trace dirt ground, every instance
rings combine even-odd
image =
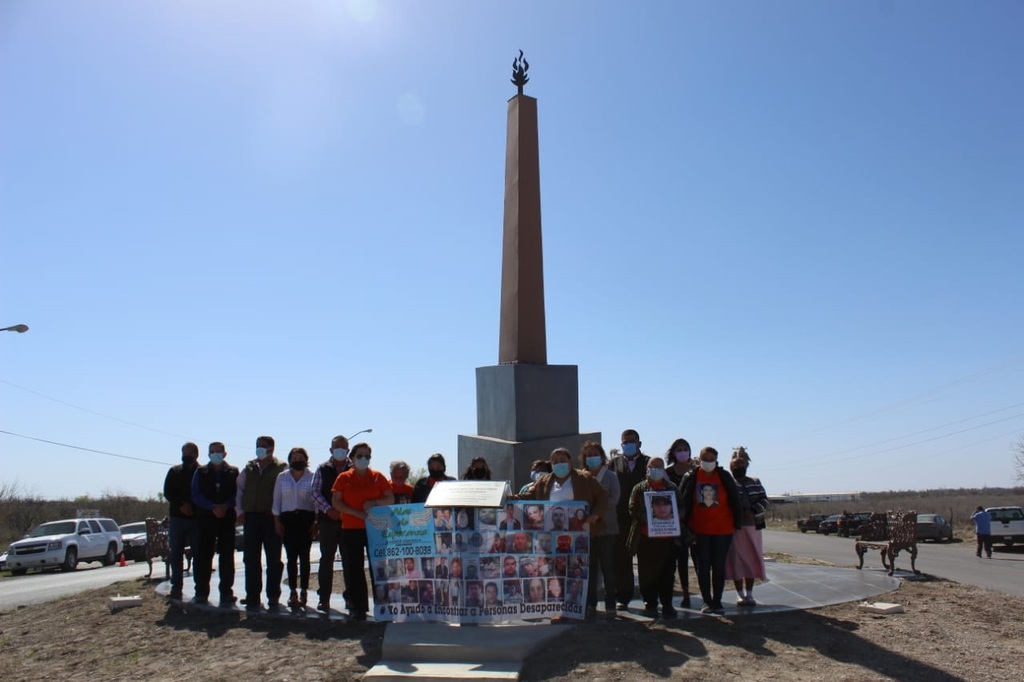
[[[600,619],[565,628],[565,633],[535,653],[524,665],[523,680],[732,680],[839,681],[884,680],[941,682],[956,680],[1024,680],[1024,638],[1020,637],[1024,600],[925,576],[920,580],[906,581],[895,591],[878,599],[905,605],[905,614],[882,616],[869,614],[850,603],[809,611],[660,622]],[[383,624],[253,617],[238,613],[183,612],[153,595],[152,585],[140,580],[124,582],[51,603],[0,614],[0,679],[5,681],[49,679],[74,680],[356,680],[380,658]],[[106,597],[119,594],[143,594],[143,606],[111,614],[106,607]]]

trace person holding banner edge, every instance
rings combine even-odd
[[[332,505],[342,516],[342,550],[343,574],[349,597],[349,613],[354,620],[365,621],[369,610],[369,598],[364,563],[367,546],[367,537],[365,521],[368,510],[376,506],[390,505],[394,503],[394,496],[390,482],[382,473],[369,468],[371,449],[369,443],[361,442],[352,447],[350,454],[354,467],[338,475],[332,488]]]
[[[619,531],[616,509],[621,495],[618,478],[615,473],[607,469],[607,457],[601,444],[596,441],[586,441],[581,448],[580,457],[582,467],[601,484],[607,493],[606,504],[600,513],[605,522],[602,532],[598,533],[591,529],[590,540],[590,564],[591,572],[586,596],[587,616],[591,617],[596,613],[598,573],[602,576],[605,588],[604,593],[606,615],[613,617],[616,613],[616,584],[614,566],[614,554],[615,544]]]

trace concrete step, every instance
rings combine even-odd
[[[406,682],[413,678],[420,680],[499,681],[513,681],[518,679],[522,661],[484,662],[426,662],[416,663],[382,660],[363,676],[363,680],[374,682]]]
[[[522,662],[533,650],[551,638],[565,632],[568,626],[545,623],[526,625],[504,625],[488,624],[455,626],[442,623],[392,623],[387,626],[382,644],[382,660],[425,663],[458,661],[468,663],[482,663],[512,661]]]

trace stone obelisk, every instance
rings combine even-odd
[[[485,457],[496,480],[511,480],[515,490],[529,479],[530,465],[534,459],[547,459],[554,447],[566,447],[576,456],[584,440],[600,440],[600,433],[579,434],[578,368],[574,365],[547,365],[541,221],[537,100],[523,94],[529,66],[521,53],[513,63],[513,79],[519,91],[507,104],[507,122],[501,296],[498,365],[477,368],[477,435],[459,435],[458,456],[460,473],[476,455]]]

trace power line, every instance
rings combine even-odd
[[[77,450],[100,454],[123,459],[162,465],[163,466],[169,466],[169,463],[165,462],[124,455],[105,451],[88,448],[24,435],[0,429],[0,433],[35,441],[59,446]]]
[[[863,455],[825,459],[817,459],[786,467],[770,467],[772,471],[828,465],[839,462],[852,460],[861,457],[871,457],[922,444],[939,440],[1014,419],[1024,417],[1024,412],[963,429],[914,442],[905,444]]]
[[[842,426],[851,424],[895,411],[899,408],[906,407],[927,398],[941,393],[949,389],[969,382],[975,379],[1001,370],[1007,366],[1020,362],[1022,358],[1018,356],[1006,359],[1000,362],[949,382],[926,390],[918,394],[833,423],[814,428],[796,435],[797,437],[812,434]]]
[[[165,435],[172,436],[183,439],[187,441],[193,440],[191,437],[146,426],[103,413],[87,408],[50,396],[44,394],[29,388],[21,386],[0,378],[0,382],[7,385],[43,398],[87,413],[145,430]]]

